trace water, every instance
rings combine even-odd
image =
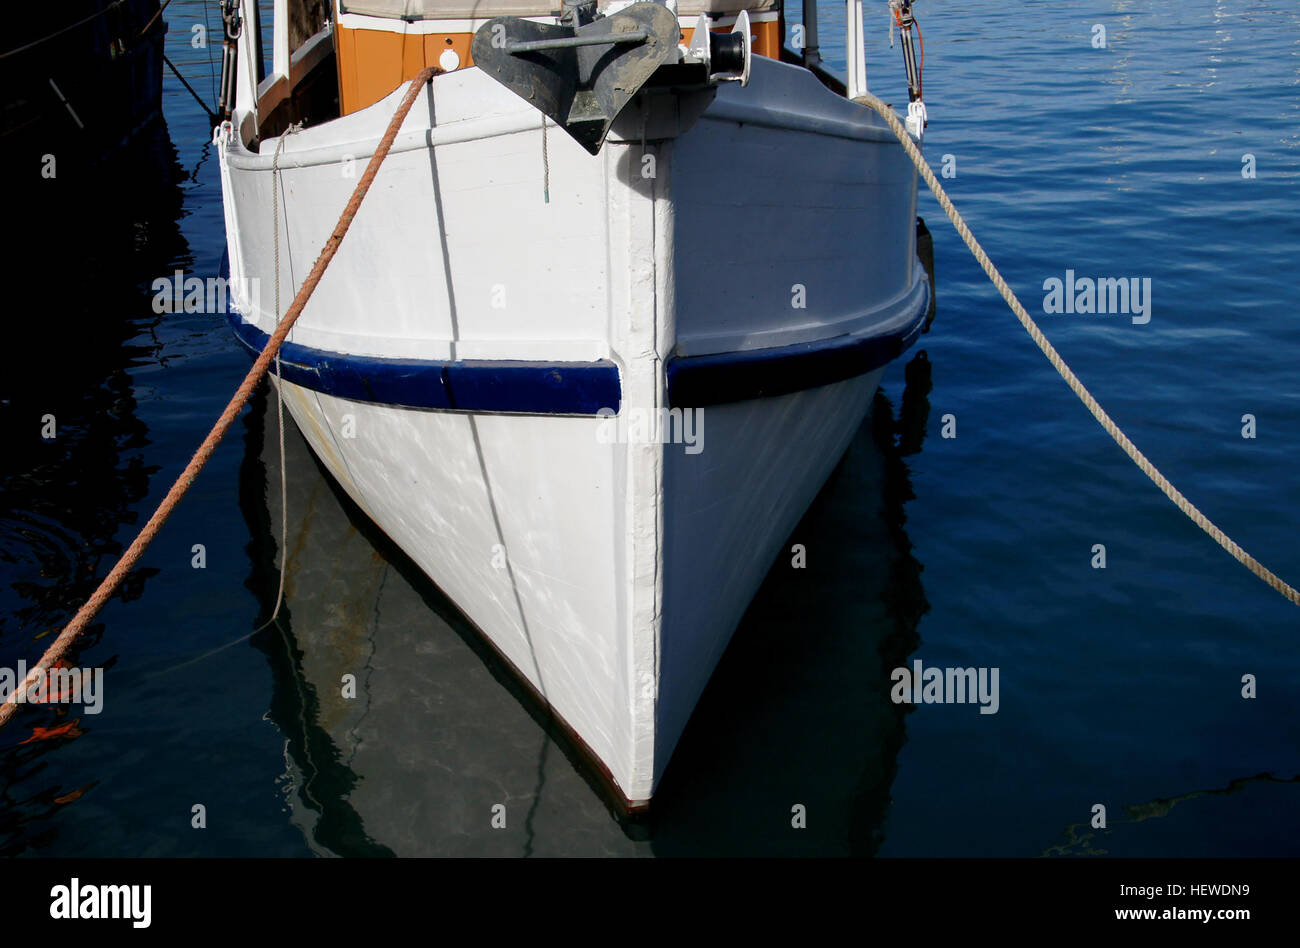
[[[273,401],[258,398],[77,652],[78,664],[107,666],[107,712],[97,716],[30,710],[0,734],[0,853],[35,855],[579,854],[1294,855],[1300,852],[1300,625],[1296,611],[1195,529],[1111,443],[1025,336],[927,194],[919,207],[935,236],[939,317],[920,348],[888,372],[872,418],[795,536],[810,552],[807,571],[773,570],[713,679],[665,777],[652,821],[620,825],[565,747],[446,601],[326,479],[290,426],[289,573],[283,622],[255,634],[274,601],[280,515]],[[1006,7],[922,1],[931,162],[954,155],[957,174],[944,185],[1035,316],[1049,276],[1150,277],[1153,318],[1041,315],[1048,336],[1130,436],[1213,520],[1284,578],[1300,582],[1300,420],[1293,264],[1300,247],[1300,14],[1288,3],[1065,2]],[[36,658],[152,511],[248,366],[220,318],[152,313],[149,282],[176,270],[215,276],[224,244],[218,182],[204,115],[170,74],[165,93],[166,128],[145,173],[120,170],[122,186],[47,215],[13,215],[4,282],[20,290],[0,400],[5,452],[0,458],[0,667]],[[888,669],[918,659],[926,665],[999,667],[1000,711],[931,704],[906,711],[888,701]],[[211,94],[208,52],[188,44],[204,6],[178,0],[168,10],[170,56],[201,93]],[[888,101],[905,102],[900,50],[888,48],[883,5],[868,1],[868,81]],[[841,11],[822,9],[822,54],[842,67]],[[339,675],[360,667],[365,702],[337,700]],[[507,829],[490,829],[490,806],[507,803]],[[807,830],[789,828],[794,803],[808,807]],[[59,438],[40,439],[42,415],[56,416]],[[1107,806],[1108,829],[1089,826],[1095,803]],[[1258,698],[1240,697],[1244,674],[1258,677]],[[206,806],[207,829],[191,829],[193,805]],[[1257,438],[1240,437],[1245,413],[1257,417]],[[1091,568],[1096,543],[1106,545],[1106,569]],[[1093,24],[1106,26],[1106,49],[1093,48]],[[1245,153],[1255,155],[1256,179],[1241,177]],[[955,416],[956,438],[941,437],[944,415]]]

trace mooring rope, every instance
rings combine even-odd
[[[166,0],[161,5],[158,11],[156,11],[141,31],[137,39],[144,36],[158,19],[165,11],[173,0]],[[206,41],[206,1],[205,3],[205,43]]]
[[[88,23],[123,5],[127,0],[114,0],[85,18],[37,39],[19,47],[0,53],[0,59],[4,59],[18,54],[47,42]],[[132,43],[145,36],[172,0],[166,0],[154,14],[134,39]]]
[[[1071,389],[1124,452],[1186,516],[1243,565],[1293,604],[1300,605],[1300,592],[1256,560],[1194,506],[1142,453],[1111,418],[1067,365],[1038,327],[969,229],[907,131],[889,106],[874,96],[862,95],[852,100],[872,109],[883,117],[893,131],[962,239],[1030,336]]]
[[[199,95],[193,88],[178,69],[164,53],[163,58],[165,63],[194,99],[204,111],[214,127],[217,123],[217,118],[216,113],[209,109]]]
[[[256,630],[255,634],[275,622],[279,614],[284,594],[287,565],[287,473],[285,462],[285,448],[284,405],[280,354],[278,350],[274,359],[275,368],[274,373],[276,384],[281,498],[281,541],[279,579],[273,612],[267,622]],[[280,323],[282,314],[280,284],[281,271],[280,256],[279,196],[281,184],[279,161],[283,146],[287,138],[301,130],[301,124],[291,124],[278,139],[272,163],[272,203],[275,289],[274,293],[276,326]]]
[[[194,481],[266,373],[293,325],[299,317],[337,251],[392,144],[402,123],[424,85],[443,71],[437,67],[427,67],[414,78],[325,245],[282,320],[217,421],[158,507],[127,550],[21,683],[0,707],[0,728],[12,718],[31,684],[43,678],[48,669],[61,660],[126,577]]]

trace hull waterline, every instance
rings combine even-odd
[[[829,93],[802,69],[757,60],[750,88],[690,99],[648,94],[595,158],[554,132],[548,144],[549,201],[542,196],[540,123],[524,103],[471,68],[436,79],[416,106],[342,247],[282,353],[283,398],[313,451],[350,497],[447,595],[588,752],[629,810],[647,805],[713,668],[780,548],[863,422],[885,366],[916,340],[924,321],[929,289],[914,254],[915,176],[906,159],[866,111]],[[286,137],[274,171],[271,140],[252,152],[237,134],[220,145],[232,282],[240,296],[239,338],[256,349],[275,325],[274,287],[289,301],[351,187],[345,163],[360,158],[392,106],[387,100],[344,119]],[[722,161],[766,199],[716,186]],[[278,182],[280,220],[270,218],[272,182]],[[278,236],[281,271],[270,266]]]

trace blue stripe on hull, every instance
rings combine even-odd
[[[916,310],[902,326],[888,332],[846,335],[783,347],[671,358],[666,366],[670,406],[694,407],[782,395],[825,385],[866,374],[897,358],[917,340],[924,330],[930,295],[928,284],[923,283],[924,290]]]
[[[405,360],[339,353],[286,342],[281,349],[281,376],[290,383],[344,399],[409,408],[522,414],[589,415],[620,407],[621,387],[618,367],[609,360],[582,362]],[[786,347],[669,358],[666,367],[669,402],[672,407],[695,407],[781,395],[825,385],[866,374],[899,357],[923,333],[930,291],[925,284],[916,309],[903,325],[885,332],[844,335]],[[230,318],[237,338],[253,353],[261,352],[269,336],[234,313]]]
[[[290,383],[344,399],[402,407],[483,412],[566,415],[594,415],[603,408],[618,409],[622,397],[618,366],[607,360],[588,362],[474,361],[405,360],[343,354],[286,342],[281,348],[281,375]],[[231,320],[237,338],[251,351],[260,354],[270,336],[232,313]]]

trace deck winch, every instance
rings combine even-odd
[[[641,0],[597,12],[595,0],[566,0],[557,26],[515,17],[497,17],[486,22],[475,34],[471,50],[476,65],[548,116],[593,155],[599,153],[611,125],[639,90],[664,66],[681,66],[673,75],[674,87],[706,86],[721,81],[748,81],[752,47],[748,14],[743,10],[730,34],[713,33],[708,15],[700,15],[690,47],[680,45],[681,31],[675,11],[657,0]]]

